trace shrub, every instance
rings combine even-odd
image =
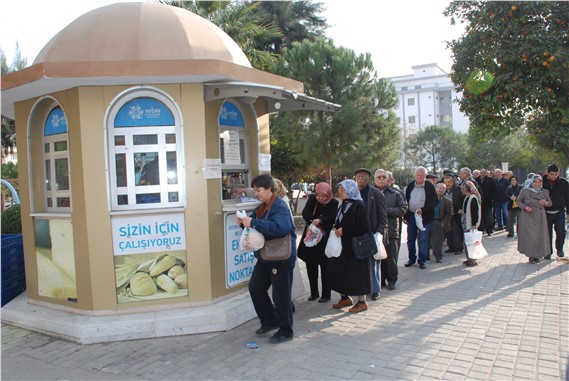
[[[3,211],[1,215],[1,234],[18,234],[22,232],[21,219],[21,213],[19,204],[15,204]]]

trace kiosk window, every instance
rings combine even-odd
[[[69,166],[68,137],[68,129],[66,116],[60,106],[57,106],[49,112],[44,125],[44,150],[43,154],[44,160],[45,194],[45,204],[48,211],[69,211],[71,207],[70,173]]]
[[[183,206],[183,183],[179,180],[182,176],[182,157],[183,147],[178,142],[184,141],[179,136],[181,132],[181,120],[173,111],[177,109],[171,100],[157,91],[148,89],[132,92],[118,100],[109,115],[109,135],[110,159],[115,164],[109,166],[111,170],[110,177],[111,205],[113,210],[145,209],[169,206]]]

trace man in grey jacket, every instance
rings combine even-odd
[[[364,168],[360,168],[355,171],[355,179],[361,194],[363,200],[367,207],[370,229],[372,233],[380,232],[384,238],[384,244],[387,243],[386,231],[387,225],[387,213],[384,194],[374,187],[370,186],[369,183],[371,176],[371,170]],[[373,285],[372,300],[379,300],[381,291],[381,268],[380,270],[381,261],[372,258],[373,276],[372,287]]]
[[[375,170],[374,182],[377,188],[382,192],[385,197],[388,221],[388,229],[387,236],[388,242],[386,246],[387,256],[386,260],[381,261],[381,275],[382,285],[386,284],[387,289],[391,290],[395,289],[395,285],[398,278],[398,270],[397,266],[400,241],[400,222],[407,211],[407,205],[402,194],[388,185],[388,172],[382,169]]]

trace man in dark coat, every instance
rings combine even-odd
[[[488,176],[488,171],[485,169],[480,169],[480,176],[477,180],[481,190],[482,202],[482,223],[479,228],[480,231],[486,231],[489,237],[493,234],[494,226],[494,215],[493,210],[494,200],[496,196],[496,183],[494,178]]]
[[[409,209],[405,216],[405,220],[408,226],[407,245],[408,245],[409,259],[405,266],[408,267],[414,265],[417,260],[417,249],[416,241],[418,240],[419,251],[418,262],[421,269],[426,269],[425,263],[428,247],[428,240],[430,225],[434,217],[434,209],[438,201],[438,197],[434,185],[426,180],[426,169],[423,167],[417,167],[415,171],[415,180],[408,184],[406,191],[406,198]],[[417,224],[415,213],[421,217],[423,230]]]
[[[453,176],[449,174],[444,177],[443,181],[446,187],[445,197],[447,197],[451,202],[451,232],[447,236],[447,241],[448,249],[445,253],[453,253],[457,255],[463,252],[464,236],[461,219],[459,212],[462,208],[464,196],[459,186],[457,185]]]
[[[370,231],[374,233],[379,232],[384,238],[384,243],[387,242],[386,230],[387,226],[387,212],[384,195],[376,188],[369,185],[371,174],[371,170],[364,168],[360,168],[355,171],[355,180],[358,186],[362,199],[366,205],[369,219]],[[373,278],[373,285],[372,300],[379,299],[381,291],[381,261],[372,258]]]
[[[509,185],[509,181],[504,177],[501,169],[495,169],[496,189],[495,203],[494,204],[496,221],[498,225],[498,230],[502,230],[506,228],[509,224],[508,219],[508,211],[509,199],[506,195],[506,191]]]
[[[400,225],[399,221],[403,218],[407,210],[407,206],[402,193],[393,188],[388,185],[388,172],[382,169],[377,169],[374,178],[374,182],[378,189],[384,194],[387,211],[388,223],[388,231],[387,236],[388,240],[388,244],[386,245],[387,259],[381,261],[381,285],[387,284],[387,289],[391,290],[395,289],[395,285],[398,278],[398,268],[397,266],[400,241]]]
[[[552,236],[553,227],[555,227],[556,237],[555,246],[558,257],[564,257],[564,253],[563,248],[566,236],[566,231],[565,220],[566,212],[569,208],[569,183],[566,179],[559,177],[559,167],[555,164],[550,164],[547,169],[547,177],[543,182],[543,188],[549,190],[549,195],[553,204],[549,207],[546,207],[546,212],[551,250],[549,255],[544,258],[551,259],[551,254],[553,253]]]

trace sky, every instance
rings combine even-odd
[[[328,8],[323,15],[331,26],[327,34],[336,44],[353,50],[358,54],[371,53],[374,66],[380,77],[392,77],[412,73],[412,66],[430,63],[435,63],[448,72],[452,63],[451,53],[446,48],[445,40],[456,39],[461,33],[462,29],[457,26],[451,26],[449,19],[441,15],[451,0],[321,0]],[[121,1],[116,0],[6,0],[0,4],[0,45],[11,65],[17,41],[23,58],[31,65],[41,50],[53,36],[77,18],[93,9]],[[122,0],[123,3],[135,0]]]

